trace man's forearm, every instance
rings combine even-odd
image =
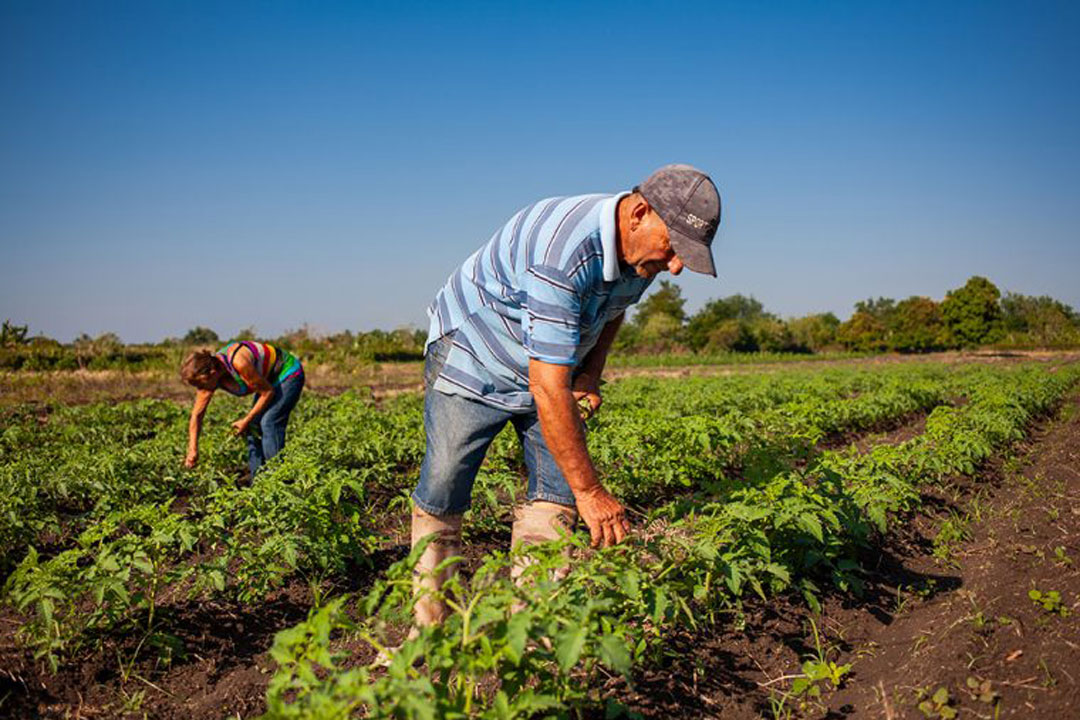
[[[588,453],[578,410],[571,391],[569,387],[552,390],[533,389],[544,440],[576,497],[594,490],[600,486],[595,468]]]
[[[544,440],[573,493],[578,511],[590,529],[593,547],[607,546],[620,542],[630,530],[622,505],[603,488],[587,451],[584,429],[575,400],[570,366],[549,364],[536,360],[530,360],[530,386],[536,405]]]

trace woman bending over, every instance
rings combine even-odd
[[[185,467],[193,468],[198,460],[198,439],[204,415],[215,391],[221,389],[238,396],[256,393],[254,405],[245,416],[231,425],[236,435],[246,434],[249,453],[249,467],[253,477],[261,465],[278,453],[284,446],[289,415],[297,403],[305,382],[303,369],[298,359],[288,351],[266,343],[241,341],[231,343],[214,353],[204,350],[192,353],[183,362],[180,370],[183,381],[198,389],[189,424],[189,439]],[[261,435],[248,430],[253,423],[261,430]]]

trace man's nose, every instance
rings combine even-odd
[[[681,260],[676,254],[667,262],[668,269],[671,274],[676,276],[681,273],[684,266]]]

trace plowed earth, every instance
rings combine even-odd
[[[611,681],[606,693],[646,717],[772,718],[946,718],[954,710],[960,718],[1080,718],[1080,394],[1072,394],[1056,417],[1043,422],[1009,458],[999,458],[983,469],[977,481],[959,480],[945,492],[923,496],[931,511],[913,516],[863,560],[870,569],[862,598],[833,596],[823,602],[823,614],[815,619],[821,638],[816,643],[805,603],[787,598],[747,605],[744,628],[726,627],[668,638],[669,658],[664,666],[643,671],[629,688],[620,680]],[[808,702],[789,693],[804,661],[821,653],[839,665],[852,664],[839,689],[826,689],[821,700]],[[1030,590],[1059,592],[1063,611],[1049,612],[1028,596]],[[874,441],[900,442],[919,431],[920,420]],[[960,541],[943,542],[940,534],[945,525],[964,529]],[[948,701],[936,706],[931,698],[944,687]]]

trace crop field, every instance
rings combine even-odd
[[[288,448],[253,480],[247,477],[243,443],[225,432],[247,405],[223,396],[210,407],[198,469],[182,469],[189,408],[175,400],[153,399],[83,405],[16,405],[0,413],[0,717],[275,718],[788,717],[1053,717],[1080,702],[1077,642],[1080,475],[1076,476],[1078,362],[1012,364],[902,363],[873,366],[796,366],[716,377],[625,377],[604,387],[604,409],[588,422],[588,446],[605,484],[630,510],[636,533],[624,545],[590,551],[585,532],[527,552],[532,561],[521,584],[510,581],[509,518],[525,487],[521,450],[509,428],[495,441],[476,484],[449,621],[407,640],[412,562],[408,544],[409,498],[424,452],[421,394],[405,393],[375,402],[366,393],[306,394],[292,417]],[[568,577],[551,580],[566,551],[573,557]]]

